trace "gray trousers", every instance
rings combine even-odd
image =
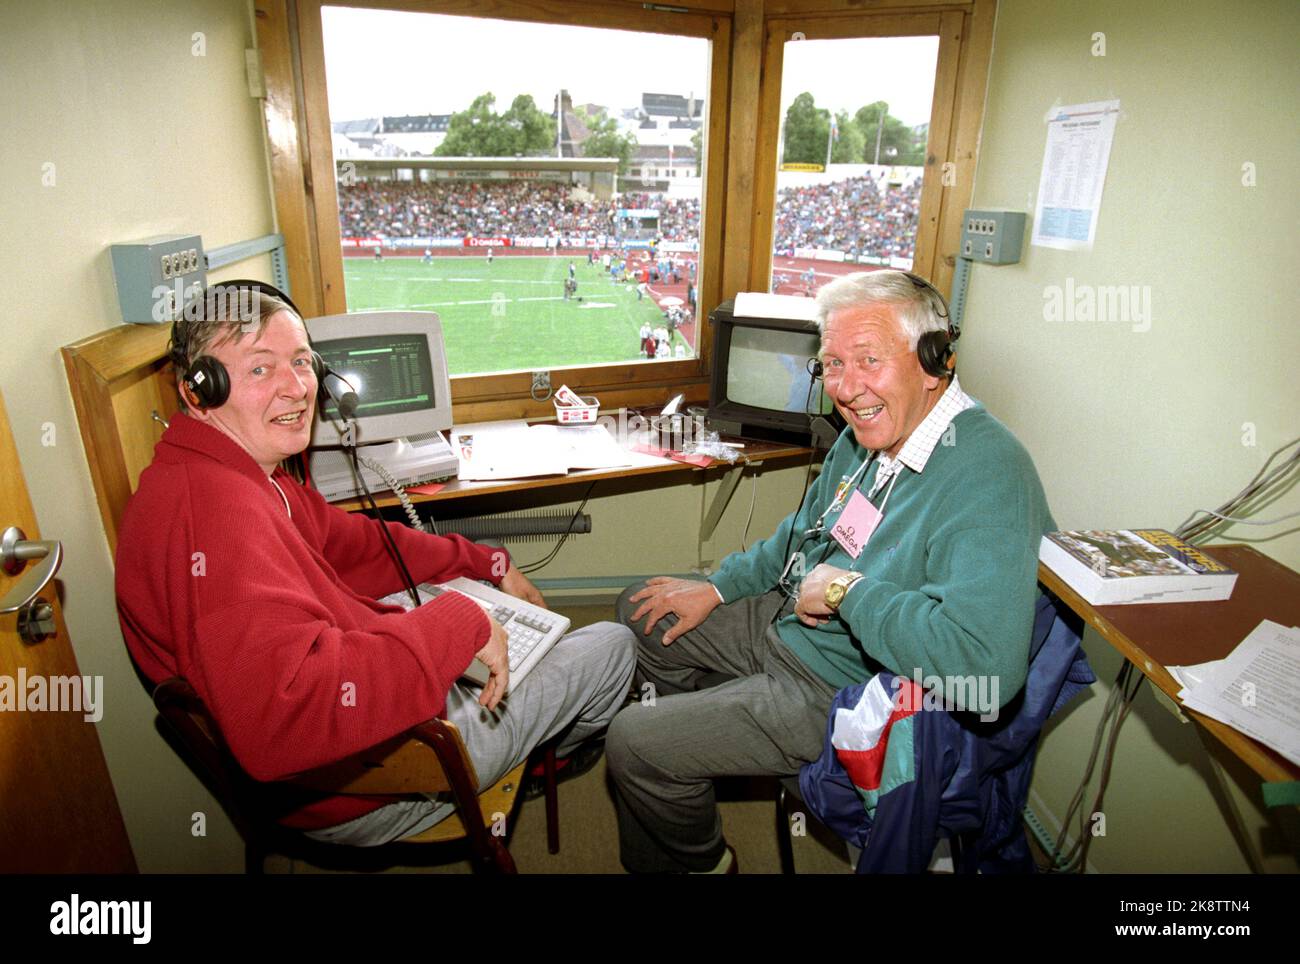
[[[790,775],[821,755],[829,710],[836,689],[815,675],[781,641],[769,624],[784,600],[778,592],[718,606],[700,626],[664,646],[660,638],[677,617],[668,616],[646,634],[629,620],[637,605],[628,600],[642,585],[630,587],[618,601],[618,619],[632,626],[639,644],[635,684],[642,700],[625,708],[612,723],[606,742],[607,765],[615,786],[622,864],[633,873],[708,871],[718,863],[725,849],[712,781],[715,776]],[[697,692],[701,678],[718,671],[737,678]]]
[[[633,635],[623,626],[605,622],[584,627],[563,637],[491,714],[477,703],[479,690],[456,683],[448,694],[445,717],[457,726],[479,779],[480,788],[488,788],[525,759],[536,746],[558,735],[557,755],[564,756],[588,738],[604,730],[626,698],[635,662]],[[355,846],[377,846],[425,831],[455,811],[449,794],[436,794],[423,799],[397,801],[343,824],[305,833],[312,839]]]

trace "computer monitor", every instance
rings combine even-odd
[[[439,316],[432,312],[396,311],[325,316],[305,320],[315,349],[338,378],[328,377],[328,386],[337,399],[351,389],[358,397],[353,444],[364,446],[448,430],[453,426],[451,395]],[[316,447],[342,446],[344,426],[334,402],[323,405],[313,428],[312,445]]]
[[[713,369],[710,390],[709,422],[723,433],[770,439],[806,441],[814,434],[814,420],[834,415],[832,403],[810,371],[820,347],[820,336],[815,321],[815,303],[809,298],[782,295],[743,294],[718,306],[710,315],[714,333]]]

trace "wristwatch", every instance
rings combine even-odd
[[[863,573],[850,571],[831,580],[826,588],[824,600],[827,606],[832,612],[836,612],[851,586],[857,581],[863,577]]]

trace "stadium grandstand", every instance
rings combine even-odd
[[[496,172],[500,177],[475,179],[487,171],[456,171],[471,177],[420,180],[379,177],[339,183],[340,226],[345,246],[364,249],[380,242],[417,253],[425,244],[440,248],[460,246],[466,238],[497,238],[526,247],[528,239],[559,237],[565,248],[616,247],[625,242],[653,238],[683,251],[699,237],[700,207],[699,199],[670,197],[647,190],[633,177],[638,190],[613,193],[604,201],[587,189],[556,179],[541,179],[542,172],[520,169],[516,160],[510,169]],[[865,175],[783,188],[777,194],[774,254],[790,258],[822,256],[828,260],[880,264],[912,259],[922,180],[915,176],[906,183],[891,183],[888,178]],[[510,159],[472,159],[481,169]]]

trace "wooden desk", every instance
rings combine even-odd
[[[1239,573],[1231,599],[1217,602],[1091,606],[1045,565],[1039,565],[1039,582],[1069,606],[1178,705],[1182,712],[1224,745],[1265,781],[1300,781],[1300,768],[1264,745],[1226,725],[1181,706],[1176,696],[1181,687],[1165,667],[1169,665],[1191,665],[1225,657],[1265,618],[1287,626],[1300,625],[1300,575],[1244,544],[1207,546],[1210,553]]]
[[[715,460],[709,467],[674,461],[654,465],[573,471],[567,474],[498,481],[469,481],[453,480],[435,494],[410,493],[411,502],[439,501],[579,484],[585,484],[604,479],[623,479],[641,476],[688,471],[700,472],[721,469],[727,470],[722,486],[715,495],[701,525],[701,539],[707,541],[711,536],[747,465],[753,465],[772,460],[796,458],[805,460],[814,453],[810,447],[748,439],[734,439],[745,443],[743,453],[748,460],[729,463]],[[348,511],[357,511],[365,507],[364,501],[359,498],[339,501],[333,504]],[[391,493],[376,494],[376,503],[383,508],[399,502]]]

